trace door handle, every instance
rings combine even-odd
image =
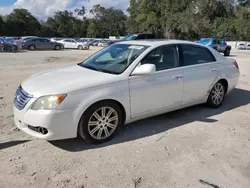
[[[213,73],[218,72],[216,71],[218,70],[214,69],[209,70]]]
[[[184,77],[180,76],[176,76],[175,75],[174,80],[180,80]]]

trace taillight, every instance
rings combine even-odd
[[[237,62],[235,60],[234,65],[239,71],[239,67]]]

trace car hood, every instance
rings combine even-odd
[[[76,65],[74,66],[65,68],[55,69],[38,73],[30,77],[21,84],[22,87],[25,91],[34,96],[37,97],[44,95],[58,94],[62,94],[83,89],[89,88],[113,82],[118,75],[109,74],[92,70]]]

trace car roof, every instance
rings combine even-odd
[[[204,45],[189,41],[179,40],[131,40],[127,41],[117,42],[120,44],[124,44],[139,45],[143,45],[148,46],[155,47],[163,45],[178,44],[190,44],[199,46],[203,46],[204,48]]]

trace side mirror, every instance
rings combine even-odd
[[[138,67],[136,67],[134,71],[133,71],[131,75],[146,75],[151,74],[156,71],[156,68],[154,64],[146,64],[142,65]]]

